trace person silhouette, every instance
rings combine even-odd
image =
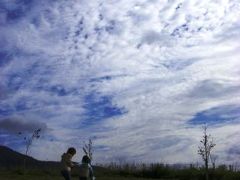
[[[79,167],[79,180],[95,180],[95,177],[93,175],[93,170],[91,164],[91,160],[88,155],[84,155],[82,158],[82,163]]]
[[[76,149],[74,147],[70,147],[67,151],[67,152],[62,154],[61,159],[61,173],[65,180],[71,180],[71,171],[72,167],[76,166],[75,165],[72,161],[72,157],[76,154]]]

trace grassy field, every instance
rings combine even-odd
[[[32,172],[26,174],[22,174],[22,171],[0,171],[0,180],[64,180],[64,179],[61,175],[56,172],[53,174],[44,173],[40,171]],[[128,177],[116,176],[106,175],[102,174],[101,177],[96,176],[96,180],[153,180],[153,179],[147,178],[140,178]],[[72,180],[78,180],[78,179],[77,175],[73,175]],[[167,180],[165,179],[154,179],[155,180]],[[173,180],[178,180],[176,179],[170,179]],[[170,180],[169,178],[168,180]]]
[[[1,180],[65,180],[60,176],[52,176],[48,175],[44,176],[25,175],[26,176],[20,175],[14,175],[6,174],[0,177]],[[98,177],[100,178],[96,178],[96,180],[152,180],[150,179],[134,178],[117,177]],[[77,177],[73,177],[72,180],[78,180],[78,178]],[[153,179],[156,180],[164,180],[162,179]]]
[[[59,171],[55,169],[49,169],[45,170],[35,169],[27,170],[24,175],[22,168],[21,170],[17,168],[15,169],[8,170],[4,169],[0,169],[0,180],[64,180]],[[95,174],[96,178],[96,180],[152,180],[154,179],[148,178],[139,178],[131,176],[109,174],[108,172],[103,171],[102,170],[100,174],[99,172]],[[72,180],[79,180],[78,175],[75,171],[75,173],[72,173]],[[172,179],[156,178],[153,180],[178,180],[176,179]]]

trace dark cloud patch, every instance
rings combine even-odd
[[[240,146],[234,145],[236,146],[232,146],[229,150],[228,148],[228,154],[235,155],[239,156],[240,154]]]
[[[148,31],[150,32],[146,32],[143,37],[142,41],[147,44],[153,44],[162,40],[162,35],[160,33],[153,31]]]
[[[238,145],[234,145],[232,146],[228,149],[227,150],[226,152],[227,156],[227,160],[230,161],[234,161],[239,160],[240,152],[240,146]]]
[[[8,116],[14,112],[14,110],[11,106],[7,105],[1,105],[0,103],[0,115],[3,116]]]
[[[55,96],[63,96],[74,95],[78,95],[80,94],[79,89],[75,88],[67,88],[60,84],[55,84],[57,85],[50,85],[52,86],[46,85],[37,85],[39,86],[35,87],[35,90],[39,91],[43,91]]]
[[[174,71],[179,71],[183,70],[188,67],[192,65],[193,64],[199,60],[196,59],[175,59],[162,63],[164,64],[161,64],[169,70]]]
[[[4,85],[0,83],[0,99],[4,99],[6,97],[7,91],[6,93],[6,88],[4,88]],[[1,102],[0,104],[0,110],[1,112]],[[2,113],[0,113],[0,114],[1,114]]]
[[[11,60],[11,56],[9,52],[3,51],[0,50],[0,67],[7,65],[10,61]]]
[[[239,91],[239,86],[229,86],[225,84],[220,83],[216,81],[210,80],[204,80],[195,86],[189,94],[189,97],[198,98],[215,98],[219,97],[224,96],[227,94],[237,92]]]
[[[0,4],[1,10],[5,10],[7,16],[7,20],[9,21],[13,21],[18,20],[26,15],[26,14],[31,8],[33,4],[33,0],[15,0],[11,1],[4,1],[0,2]]]
[[[100,83],[105,81],[109,81],[117,78],[123,78],[128,76],[125,74],[120,74],[118,75],[108,75],[99,77],[93,78],[88,81],[91,83]]]
[[[0,130],[4,131],[5,132],[11,133],[28,132],[32,132],[37,129],[42,128],[40,129],[45,130],[47,129],[47,125],[44,123],[37,121],[29,121],[17,118],[8,118],[0,120]]]

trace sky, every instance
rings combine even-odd
[[[22,135],[29,136],[36,128],[41,128],[41,137],[33,142],[29,155],[42,160],[60,160],[61,155],[69,147],[74,147],[78,150],[74,160],[79,161],[83,155],[82,146],[91,137],[94,146],[93,161],[98,163],[117,162],[151,162],[174,163],[191,163],[202,162],[197,152],[203,132],[203,126],[208,125],[208,131],[216,144],[213,153],[217,158],[216,163],[234,163],[240,161],[240,30],[240,0],[92,0],[0,0],[0,144],[10,147],[20,152],[24,152],[26,148]]]

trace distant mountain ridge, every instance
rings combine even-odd
[[[34,167],[42,167],[46,166],[57,167],[61,166],[59,162],[49,161],[40,161],[33,158],[20,153],[13,150],[8,147],[0,145],[0,167],[8,167],[6,168],[15,167],[19,167],[23,166],[24,158],[26,158],[27,166]]]

